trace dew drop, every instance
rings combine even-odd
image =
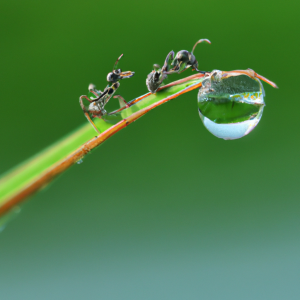
[[[82,158],[80,159],[75,163],[79,164],[82,164],[83,163],[83,159]]]
[[[257,125],[261,118],[265,104],[264,101],[264,92],[263,87],[259,79],[253,79],[248,76],[243,74],[236,76],[224,77],[222,71],[213,71],[203,82],[198,94],[198,107],[199,113],[205,127],[215,136],[227,140],[238,139],[250,133]]]

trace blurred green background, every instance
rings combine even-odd
[[[266,106],[261,122],[253,132],[240,140],[226,141],[216,138],[204,128],[197,112],[196,90],[157,108],[111,138],[85,159],[83,164],[74,166],[43,191],[37,194],[22,206],[22,212],[0,233],[0,299],[29,299],[138,299],[229,299],[299,299],[300,293],[299,116],[298,82],[299,54],[299,2],[293,1],[177,1],[41,1],[13,1],[1,0],[0,7],[1,45],[0,51],[1,103],[0,118],[1,122],[0,173],[6,171],[63,137],[86,121],[78,103],[79,96],[87,93],[88,84],[94,82],[100,90],[106,86],[106,78],[119,54],[124,53],[119,67],[137,72],[134,77],[121,83],[119,92],[127,101],[147,92],[145,80],[154,63],[162,64],[169,51],[190,50],[199,38],[209,38],[213,44],[198,46],[195,52],[201,70],[230,70],[251,68],[278,84],[278,90],[264,84],[266,92]],[[190,70],[179,76],[169,76],[170,81],[192,74]]]

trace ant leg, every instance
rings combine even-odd
[[[176,66],[169,70],[170,71],[164,72],[164,73],[168,75],[176,73],[178,73],[179,69],[178,65],[176,65]]]
[[[87,119],[99,135],[100,133],[100,132],[90,117],[87,110],[86,109],[86,108],[83,103],[83,98],[87,100],[91,103],[92,101],[86,96],[81,96],[80,99],[80,105]]]
[[[178,71],[178,75],[179,74],[186,70],[189,66],[187,66],[187,63],[183,63],[182,60],[179,65]]]
[[[174,68],[166,72],[163,73],[167,75],[168,75],[176,73],[178,73],[178,71],[176,70],[174,70]]]
[[[205,74],[207,73],[207,71],[203,71],[199,70],[198,69],[196,66],[192,66],[193,70],[196,70],[198,73]]]
[[[93,101],[89,99],[86,95],[84,95],[80,96],[80,102],[79,100],[82,109],[85,110],[85,107],[83,103],[83,98],[87,100],[88,101],[90,102],[88,103],[92,103]]]
[[[174,56],[174,52],[173,50],[169,52],[166,58],[163,66],[161,70],[163,71],[161,72],[167,72],[169,69],[169,63],[170,65],[172,60],[173,62]]]
[[[129,108],[129,105],[128,104],[123,97],[119,95],[114,95],[116,96],[112,97],[119,100],[119,103],[121,108],[125,106],[127,107],[125,108]]]
[[[121,108],[125,106],[126,106],[127,109],[129,106],[128,104],[122,96],[118,95],[117,95],[112,98],[114,98],[119,100],[120,106]]]
[[[87,119],[99,135],[100,133],[101,135],[101,133],[96,126],[92,120],[87,112],[84,112],[85,115]]]
[[[174,73],[180,74],[180,73],[184,71],[187,67],[186,68],[187,63],[183,63],[181,60],[179,63],[176,62],[175,66],[170,70],[167,72],[165,72],[165,74],[169,74],[167,75]]]
[[[160,69],[160,65],[158,64],[154,64],[153,67],[154,71],[158,71]]]
[[[169,71],[164,73],[168,75],[173,73],[177,73],[179,74],[183,72],[186,68],[186,63],[182,63],[182,61],[180,61],[179,64],[175,65],[175,67],[174,67]]]
[[[170,66],[174,58],[174,52],[173,50],[169,52],[165,60],[163,67],[161,69],[161,73],[166,75],[176,72],[174,71],[175,67],[171,71],[169,66],[169,64]],[[157,71],[158,71],[159,67],[159,65],[155,64],[154,66],[154,70]],[[160,84],[162,82],[161,80]]]
[[[102,94],[102,91],[100,90],[96,90],[96,86],[94,84],[90,84],[88,88],[89,92],[90,92],[95,95],[98,100],[99,96],[100,95]],[[92,100],[94,101],[97,99]]]

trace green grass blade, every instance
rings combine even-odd
[[[201,83],[203,79],[201,74],[197,74],[186,78],[163,87],[155,94],[151,94],[145,97],[139,97],[143,99],[131,100],[129,108],[124,108],[106,116],[105,119],[96,119],[94,121],[101,134],[95,139],[96,133],[93,127],[88,123],[82,126],[70,134],[54,144],[2,176],[0,179],[0,215],[6,212],[21,201],[34,192],[42,188],[48,183],[57,175],[61,173],[77,161],[82,158],[85,154],[108,138],[113,134],[126,126],[153,108],[169,100],[198,87]]]

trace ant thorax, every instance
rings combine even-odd
[[[109,73],[107,76],[107,80],[108,82],[112,82],[114,83],[121,79],[122,79],[120,75],[122,71],[120,70],[122,69],[117,69],[119,70],[114,70],[114,71]]]

